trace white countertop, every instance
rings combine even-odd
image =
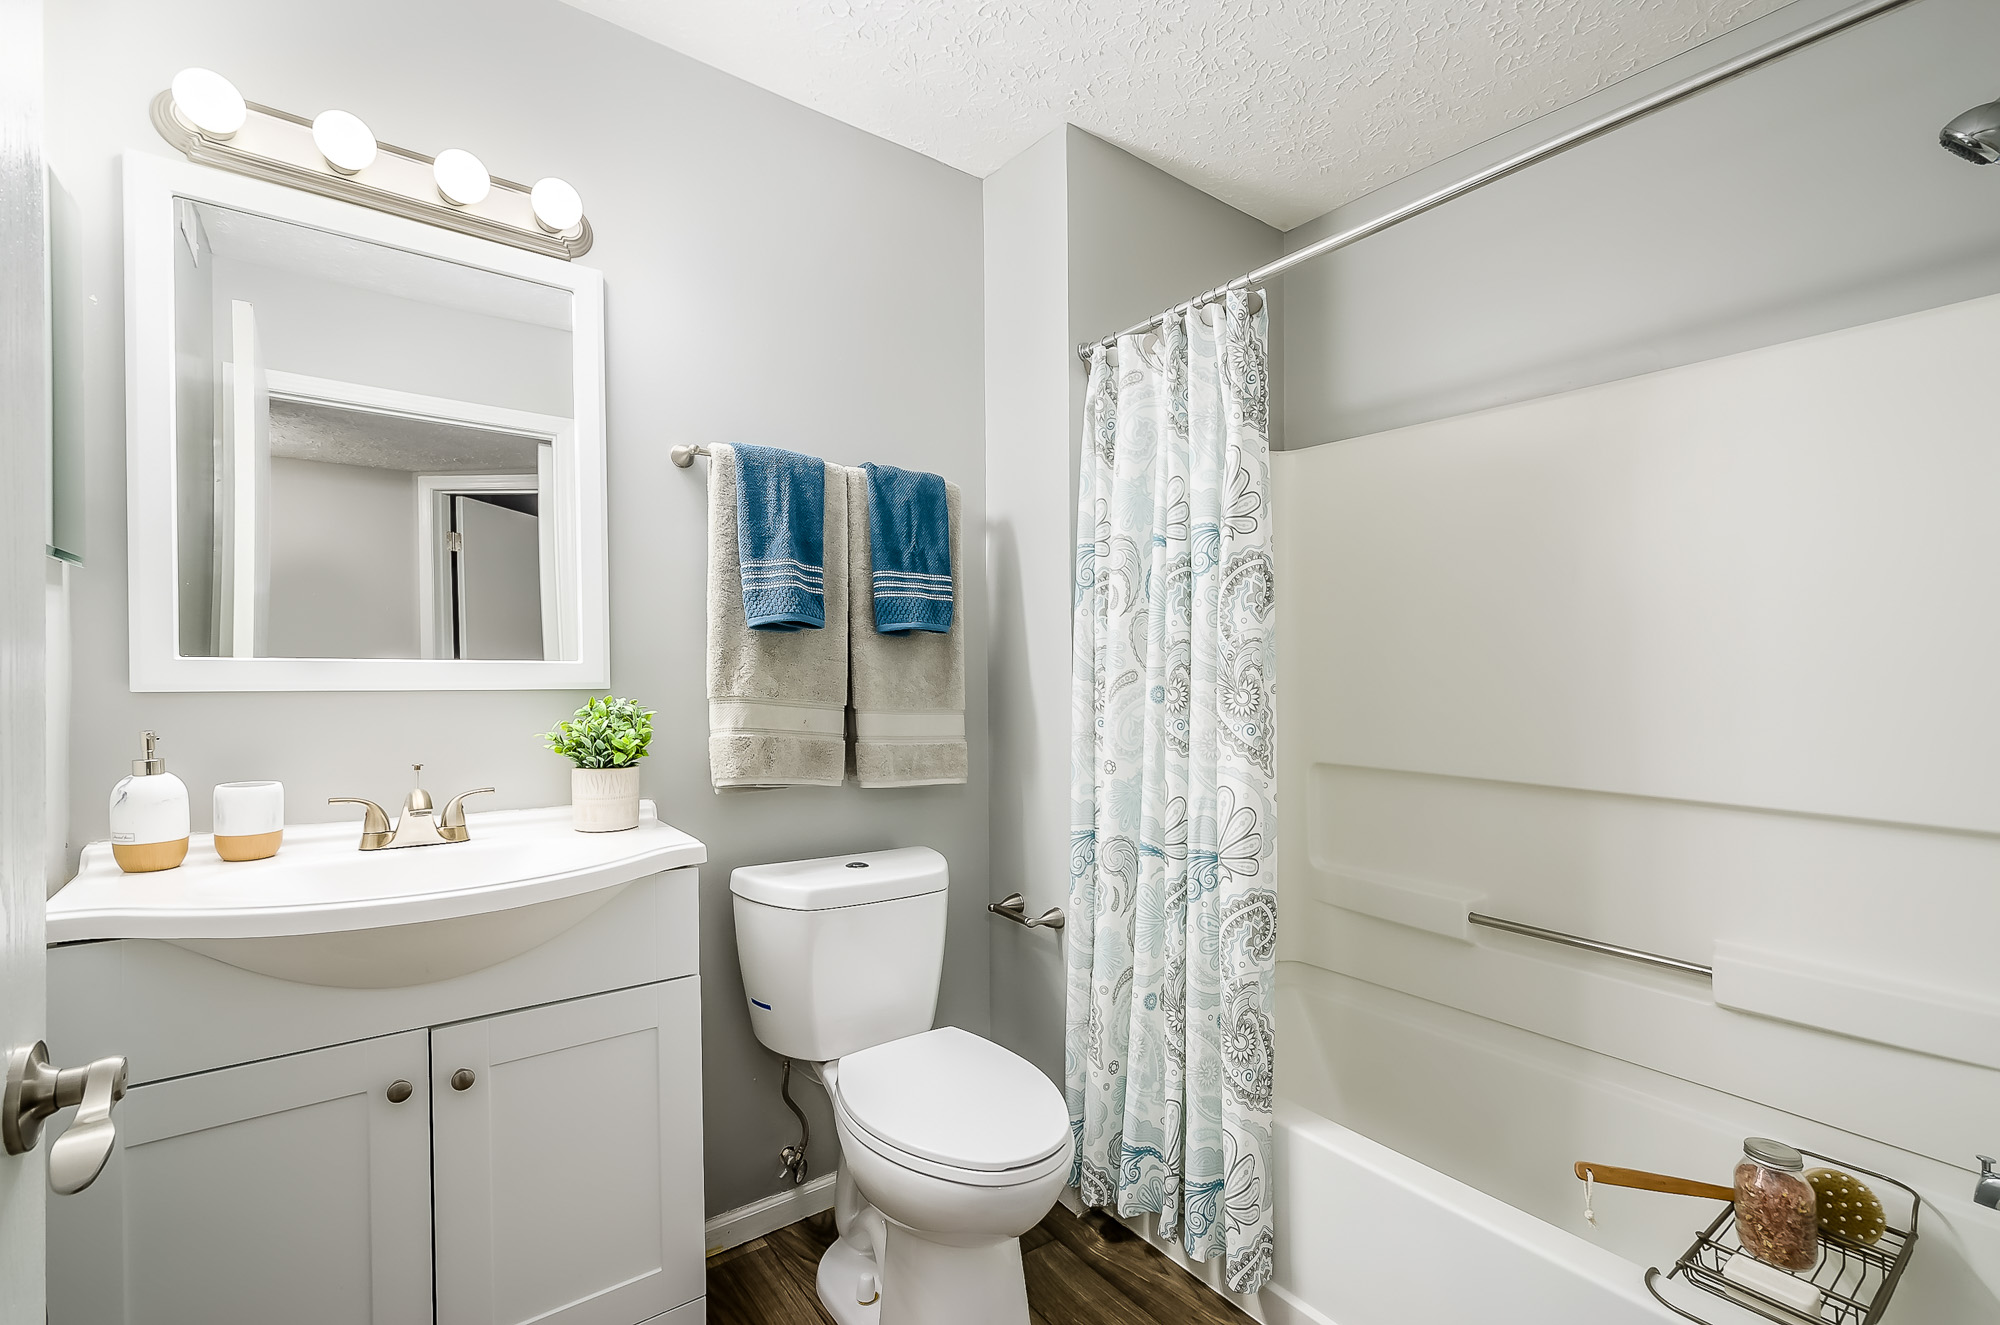
[[[654,802],[641,801],[641,822],[632,830],[606,833],[575,832],[569,806],[467,814],[469,842],[361,852],[359,821],[288,826],[280,853],[255,862],[224,862],[215,854],[210,835],[194,835],[185,864],[174,870],[128,874],[117,868],[108,841],[89,844],[82,853],[79,874],[47,902],[47,941],[51,944],[112,938],[221,939],[324,934],[451,919],[568,898],[706,860],[704,844],[659,820]]]

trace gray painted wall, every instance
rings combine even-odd
[[[992,892],[995,899],[1021,891],[1032,915],[1068,901],[1069,525],[1074,476],[1069,378],[1067,130],[1049,134],[984,180],[988,548],[992,611],[990,716],[992,731]],[[990,925],[993,1037],[1062,1082],[1063,936],[995,921]]]
[[[577,693],[134,695],[127,689],[121,263],[117,153],[126,148],[168,153],[147,121],[147,103],[181,66],[223,70],[251,98],[309,114],[334,105],[359,112],[382,139],[430,152],[462,144],[507,178],[568,177],[586,198],[598,239],[586,262],[606,273],[613,688],[658,708],[657,734],[642,784],[666,817],[709,844],[702,889],[708,1209],[720,1212],[776,1190],[777,1151],[797,1130],[776,1094],[776,1062],[755,1043],[743,1010],[725,881],[733,865],[915,843],[942,850],[955,877],[940,1019],[985,1031],[988,1005],[986,604],[983,540],[966,538],[970,785],[897,791],[807,790],[716,796],[707,785],[703,669],[704,472],[672,469],[666,451],[677,441],[745,440],[941,472],[960,485],[970,528],[985,520],[981,339],[981,201],[978,181],[720,74],[551,0],[496,0],[475,7],[435,0],[356,0],[330,25],[323,10],[232,0],[76,0],[49,15],[50,155],[80,203],[93,322],[86,329],[90,564],[74,575],[75,680],[72,845],[105,833],[105,798],[146,725],[161,731],[170,766],[192,786],[197,831],[207,826],[209,785],[234,778],[279,777],[301,817],[339,818],[320,803],[334,793],[396,798],[414,761],[437,792],[496,783],[496,808],[566,802],[567,770],[535,737],[582,700]],[[830,1171],[836,1150],[824,1099],[808,1085],[815,1170]],[[438,52],[450,50],[450,95],[440,95]]]
[[[985,180],[988,470],[993,619],[993,895],[1022,892],[1031,912],[1068,902],[1071,549],[1078,425],[1086,377],[1073,352],[1077,341],[1102,337],[1274,257],[1281,251],[1279,232],[1073,126],[1048,136]],[[1057,936],[1002,925],[992,935],[993,1035],[1061,1082],[1063,1075],[1064,968]]]
[[[1939,127],[1966,108],[2000,95],[2000,7],[1989,0],[1922,0],[1284,276],[1285,428],[1290,446],[1314,445],[1778,343],[2000,290],[2000,170],[1970,167],[1935,146]],[[1801,0],[1684,55],[1287,233],[1287,251],[1383,212],[1654,89],[1845,6],[1847,0]]]
[[[1276,258],[1282,251],[1282,233],[1080,129],[1069,129],[1069,289],[1071,342],[1096,341]],[[1070,360],[1072,443],[1080,420],[1088,374],[1073,355]],[[1283,392],[1276,331],[1283,323],[1282,290],[1272,290],[1273,393]]]
[[[178,639],[181,653],[192,656],[212,655],[216,529],[217,398],[221,378],[213,304],[214,257],[198,221],[192,227],[196,249],[184,243],[174,245],[175,289],[189,294],[175,304],[175,436],[190,443],[177,446],[175,471],[177,586],[179,601]]]
[[[402,298],[261,264],[220,257],[214,261],[215,333],[226,354],[231,299],[252,302],[267,369],[563,417],[572,416],[573,347],[569,331]]]
[[[419,658],[418,577],[411,572],[417,548],[415,475],[404,471],[273,456],[271,463],[270,589],[267,652],[272,657]]]

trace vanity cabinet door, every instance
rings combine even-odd
[[[427,1034],[415,1031],[138,1086],[118,1106],[116,1150],[101,1177],[84,1192],[49,1202],[49,1322],[60,1325],[423,1325],[431,1320],[431,1201]],[[400,1102],[391,1102],[389,1088],[400,1080],[413,1086]]]
[[[704,1291],[698,987],[695,978],[685,978],[434,1029],[431,1040],[438,1325],[511,1325],[531,1321],[565,1325],[631,1325],[700,1298]]]

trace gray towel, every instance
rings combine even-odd
[[[848,612],[830,609],[825,627],[778,633],[748,629],[743,608],[737,528],[736,459],[730,446],[714,445],[709,475],[709,550],[707,584],[707,693],[709,701],[711,778],[715,789],[839,784],[843,781],[844,713],[848,687]],[[830,464],[827,469],[824,551],[825,593],[829,606],[847,602],[847,471]]]
[[[847,565],[850,641],[850,701],[854,736],[847,772],[864,787],[893,787],[966,782],[968,766],[964,714],[964,593],[960,493],[955,485],[946,484],[954,595],[957,605],[948,634],[921,632],[883,634],[875,631],[867,474],[861,469],[847,469]]]

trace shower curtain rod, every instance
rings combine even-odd
[[[1112,346],[1119,337],[1139,333],[1160,325],[1164,317],[1212,302],[1232,291],[1258,285],[1312,259],[1346,247],[1651,114],[1908,3],[1913,0],[1867,0],[1674,83],[1646,97],[1597,118],[1371,220],[1315,242],[1100,341],[1079,343],[1076,354],[1087,363],[1094,349]]]

